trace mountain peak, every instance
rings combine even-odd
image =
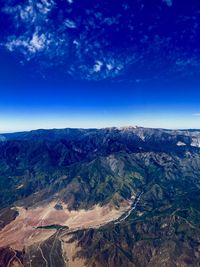
[[[128,126],[123,126],[118,128],[121,130],[131,130],[139,128],[141,128],[141,127],[134,125],[136,126],[132,126],[130,125]]]

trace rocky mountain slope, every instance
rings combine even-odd
[[[114,128],[100,129],[69,129],[39,130],[35,131],[0,135],[0,266],[60,267],[64,266],[75,267],[163,267],[200,267],[200,130],[177,130],[151,129],[139,127]]]

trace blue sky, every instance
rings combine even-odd
[[[171,0],[133,0],[105,1],[96,1],[64,0],[60,1],[52,0],[35,1],[29,0],[20,1],[16,0],[8,0],[1,3],[0,30],[0,132],[27,130],[40,128],[89,127],[102,127],[134,125],[169,128],[200,128],[200,74],[200,34],[200,5],[194,0],[189,1]]]

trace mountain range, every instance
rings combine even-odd
[[[99,129],[68,129],[36,130],[27,132],[0,134],[0,267],[12,267],[112,267],[200,267],[200,130],[191,129],[187,130],[172,130],[135,127],[114,127]]]

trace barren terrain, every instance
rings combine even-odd
[[[66,205],[63,205],[63,209],[59,210],[55,209],[56,202],[52,202],[47,205],[42,206],[34,208],[26,209],[22,207],[15,207],[19,213],[15,220],[14,220],[4,227],[0,232],[0,247],[4,247],[8,246],[12,248],[17,250],[21,250],[26,247],[39,243],[47,239],[55,233],[57,229],[51,229],[37,228],[40,227],[55,225],[65,226],[69,227],[69,231],[75,229],[94,228],[107,223],[117,219],[129,208],[128,201],[125,207],[118,209],[111,208],[109,205],[103,206],[96,205],[91,209],[87,210],[69,211]]]

